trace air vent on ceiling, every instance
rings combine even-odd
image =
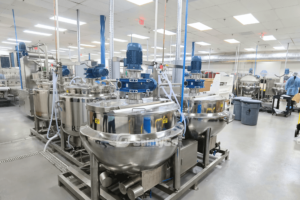
[[[77,31],[71,30],[68,29],[66,32],[66,33],[77,34]]]
[[[264,47],[271,46],[269,44],[259,44],[260,47]]]

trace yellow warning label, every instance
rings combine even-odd
[[[100,120],[97,118],[96,117],[95,122],[96,124],[100,124]]]
[[[66,90],[66,93],[69,93],[69,90]]]
[[[163,124],[168,123],[168,118],[164,118],[162,121]]]

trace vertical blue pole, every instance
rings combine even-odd
[[[91,54],[89,52],[88,57],[89,55],[89,60],[91,60]]]
[[[186,51],[187,35],[187,27],[188,11],[188,2],[190,1],[186,0],[186,7],[185,24],[185,29],[184,46],[184,50],[183,65],[182,82],[181,100],[181,112],[182,114],[183,109],[183,105],[184,93],[184,83],[185,69],[186,65],[185,67],[186,59]],[[181,114],[180,118],[181,123],[183,121],[182,116]]]
[[[100,22],[101,30],[100,29],[101,36],[101,64],[104,64],[105,66],[105,23],[106,17],[104,15],[100,15]]]
[[[194,56],[195,44],[195,42],[192,42],[192,58]]]
[[[255,61],[254,74],[252,75],[255,75],[257,63],[257,57],[258,49],[258,45],[257,43],[256,50],[256,54]]]
[[[16,25],[15,20],[14,9],[12,9],[12,11],[14,23],[15,32],[16,42],[17,46],[16,44],[17,56],[19,70],[20,78],[21,89],[23,89],[22,79],[21,68],[20,64],[19,49],[19,45],[17,37]]]

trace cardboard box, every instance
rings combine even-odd
[[[204,88],[200,89],[199,88],[199,92],[203,92],[210,91],[211,84],[213,83],[214,78],[202,78],[202,80],[205,80],[204,84]]]

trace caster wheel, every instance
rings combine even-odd
[[[297,128],[295,131],[295,137],[298,137],[299,134],[299,130]]]

